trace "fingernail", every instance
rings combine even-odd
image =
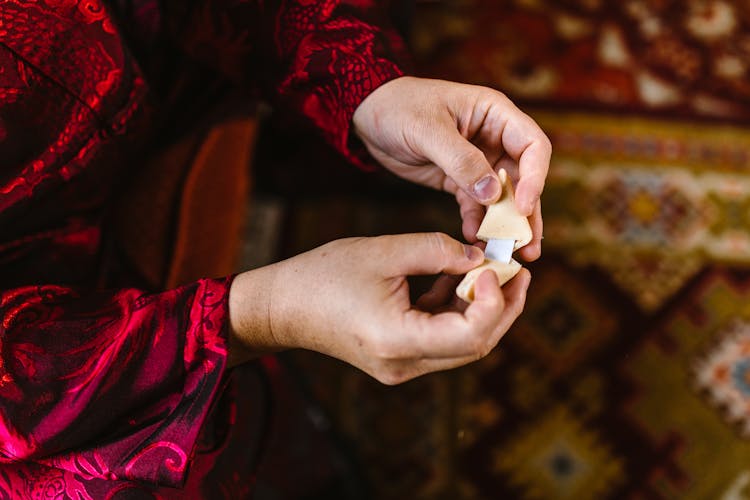
[[[499,195],[500,187],[499,183],[495,177],[489,174],[474,184],[473,190],[475,194],[479,199],[484,201],[494,199]]]
[[[472,245],[464,245],[467,258],[472,261],[477,260],[480,258],[483,258],[483,254],[482,250]]]

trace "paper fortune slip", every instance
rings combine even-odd
[[[501,286],[514,277],[523,266],[512,258],[513,252],[528,244],[532,238],[532,232],[527,218],[521,215],[515,206],[514,187],[505,170],[501,169],[498,173],[503,189],[501,197],[495,204],[489,206],[477,234],[477,238],[487,242],[487,246],[485,250],[485,261],[479,266],[469,272],[457,287],[456,294],[465,301],[470,302],[474,300],[474,284],[481,273],[488,269],[492,270],[496,275]]]

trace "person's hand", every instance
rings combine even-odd
[[[524,270],[501,290],[492,271],[484,272],[476,283],[475,300],[468,306],[454,296],[455,276],[442,275],[415,305],[410,304],[408,275],[462,274],[483,262],[483,252],[472,245],[465,245],[441,233],[425,233],[338,240],[282,262],[237,275],[230,290],[230,364],[241,362],[256,353],[291,348],[305,348],[338,358],[357,367],[386,384],[400,383],[426,373],[460,366],[485,356],[497,343],[523,309],[531,274]]]
[[[485,212],[484,206],[497,200],[501,190],[496,172],[504,167],[517,182],[515,194],[518,210],[530,219],[533,235],[532,242],[520,251],[525,260],[535,260],[541,253],[542,223],[540,199],[549,165],[551,150],[550,141],[535,122],[501,93],[489,88],[437,80],[403,77],[386,83],[371,93],[355,111],[353,119],[355,132],[375,159],[397,175],[411,181],[454,194],[460,206],[464,237],[470,242],[476,242],[476,233]]]

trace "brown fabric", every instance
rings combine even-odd
[[[116,227],[118,243],[125,257],[147,283],[156,288],[171,288],[200,278],[226,275],[236,271],[241,233],[248,203],[250,165],[257,129],[257,120],[253,118],[242,118],[218,124],[204,134],[193,134],[151,158],[137,179],[127,187],[116,212]]]
[[[241,233],[246,212],[249,181],[250,154],[257,130],[257,122],[253,120],[237,120],[225,124],[210,131],[198,152],[186,178],[177,221],[173,258],[168,268],[167,287],[174,287],[194,280],[203,276],[220,276],[236,271]]]

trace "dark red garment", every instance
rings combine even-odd
[[[351,0],[265,2],[232,0],[102,2],[98,0],[0,0],[0,498],[107,498],[136,489],[164,498],[241,497],[249,495],[252,482],[244,461],[225,456],[236,447],[226,443],[194,459],[199,433],[210,427],[209,413],[226,386],[227,293],[231,278],[208,279],[160,293],[124,287],[107,274],[107,208],[122,176],[137,175],[138,157],[153,136],[168,129],[182,102],[174,97],[167,46],[173,47],[196,67],[215,69],[238,87],[266,89],[272,99],[299,112],[320,129],[327,140],[354,161],[359,161],[349,148],[349,125],[356,106],[378,85],[401,74],[391,55],[399,41],[376,26],[375,1]],[[236,414],[224,419],[235,424]],[[212,469],[221,461],[221,473]]]

